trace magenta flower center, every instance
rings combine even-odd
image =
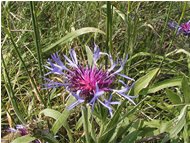
[[[73,70],[72,74],[71,72],[69,77],[70,84],[69,86],[71,90],[76,91],[81,90],[82,94],[79,95],[88,96],[93,96],[96,92],[98,86],[99,90],[105,91],[109,91],[109,89],[114,80],[114,77],[109,75],[109,73],[102,70],[103,69],[91,68],[86,68],[80,67],[78,68]]]
[[[181,24],[182,29],[187,32],[188,31],[190,30],[190,23],[183,23],[185,24]]]

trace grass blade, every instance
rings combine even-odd
[[[92,27],[84,27],[86,28],[82,28],[75,31],[69,33],[65,36],[59,40],[48,47],[43,49],[42,52],[44,52],[44,53],[52,49],[56,46],[62,44],[63,44],[79,36],[87,33],[96,32],[103,34],[105,34],[104,32],[96,28]]]
[[[6,66],[4,60],[3,55],[1,55],[2,59],[3,67],[6,77],[8,84],[7,91],[13,107],[15,112],[15,113],[20,121],[24,124],[26,124],[26,120],[25,122],[24,118],[19,110],[17,103],[14,99],[14,92],[12,87],[10,78],[8,74]]]
[[[181,86],[181,84],[182,78],[178,77],[180,78],[175,78],[162,81],[155,84],[148,89],[148,93],[154,93],[165,88],[177,86]]]
[[[40,46],[40,39],[38,27],[37,22],[36,15],[34,7],[34,2],[31,1],[30,4],[30,9],[32,17],[32,22],[34,33],[34,38],[36,46],[38,61],[39,68],[40,72],[40,76],[43,77],[42,61],[42,55],[40,54],[42,54]],[[43,78],[42,81],[43,83]]]
[[[12,35],[11,35],[10,31],[3,26],[4,30],[4,31],[9,37],[11,41],[16,52],[18,56],[20,61],[24,67],[25,70],[28,76],[31,81],[32,84],[35,89],[40,100],[44,105],[45,106],[46,106],[45,102],[42,97],[39,91],[40,90],[38,90],[33,78],[31,76],[23,59],[20,53],[16,44],[13,39]]]
[[[29,143],[35,140],[37,138],[33,137],[29,136],[31,135],[26,135],[15,139],[12,143]]]

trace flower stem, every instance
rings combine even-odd
[[[86,106],[83,106],[81,107],[83,119],[83,125],[85,134],[86,142],[89,143],[90,143],[90,138],[89,127],[88,114]]]

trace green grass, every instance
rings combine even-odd
[[[2,135],[3,139],[8,134],[5,130],[9,127],[14,127],[18,124],[25,124],[30,125],[31,134],[28,138],[15,140],[15,142],[20,142],[20,140],[34,140],[36,137],[43,141],[53,142],[96,142],[100,143],[105,142],[141,143],[144,139],[146,142],[185,143],[189,143],[190,125],[190,100],[189,96],[190,92],[190,45],[189,38],[182,35],[175,35],[176,31],[171,29],[167,26],[168,21],[175,21],[179,23],[186,22],[190,19],[190,2],[130,2],[1,2],[1,44],[2,52],[1,59],[2,63],[1,88],[1,119]],[[79,59],[86,63],[90,63],[90,55],[94,42],[100,47],[101,51],[107,52],[112,54],[114,60],[128,56],[129,58],[125,67],[123,73],[136,80],[136,84],[129,94],[134,95],[140,95],[135,100],[137,107],[124,100],[120,106],[114,106],[114,114],[113,118],[109,118],[107,110],[98,105],[92,115],[89,107],[78,107],[68,112],[65,107],[69,105],[73,99],[68,97],[68,93],[62,88],[47,90],[42,89],[43,79],[43,74],[47,72],[44,66],[51,54],[58,51],[68,55],[70,47],[75,49]],[[49,129],[48,133],[43,131]],[[55,133],[58,137],[54,138]]]

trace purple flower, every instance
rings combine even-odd
[[[21,136],[25,136],[25,135],[29,134],[28,131],[28,130],[25,126],[21,125],[16,125],[16,129],[14,128],[9,128],[8,131],[11,132],[19,132]]]
[[[184,23],[181,24],[179,30],[181,32],[185,34],[186,35],[190,35],[190,19],[188,22]]]
[[[16,125],[16,128],[10,128],[6,131],[11,132],[15,133],[13,132],[19,132],[21,136],[24,136],[29,134],[29,132],[26,126],[20,125]],[[32,142],[36,143],[42,143],[37,139]]]
[[[188,22],[184,23],[183,23],[180,25],[179,25],[175,22],[169,22],[168,24],[170,28],[177,29],[177,34],[183,33],[184,35],[189,36],[190,34],[190,19]]]
[[[61,80],[53,80],[46,78],[47,82],[48,83],[44,84],[45,88],[50,88],[63,87],[70,92],[72,96],[76,97],[76,102],[72,103],[68,108],[69,110],[72,109],[78,105],[85,102],[89,103],[92,107],[92,111],[96,102],[98,102],[104,106],[104,107],[108,108],[110,115],[112,115],[112,110],[111,105],[116,104],[121,104],[117,101],[112,101],[113,94],[115,95],[119,95],[130,101],[135,104],[133,100],[134,96],[129,96],[127,93],[133,85],[126,84],[123,80],[130,81],[134,83],[134,79],[131,78],[125,75],[120,73],[122,71],[127,60],[127,56],[123,61],[113,62],[111,55],[101,52],[96,44],[94,48],[93,59],[93,64],[92,66],[80,64],[77,59],[77,55],[73,49],[70,50],[70,59],[66,55],[62,55],[66,61],[66,64],[63,63],[57,53],[52,54],[51,59],[48,59],[49,66],[45,66],[49,71],[45,76],[52,74],[58,77]],[[107,56],[110,61],[110,66],[107,70],[97,65],[97,63],[101,56]],[[122,89],[114,89],[118,86],[118,82],[122,84]],[[118,78],[123,79],[122,81]]]

